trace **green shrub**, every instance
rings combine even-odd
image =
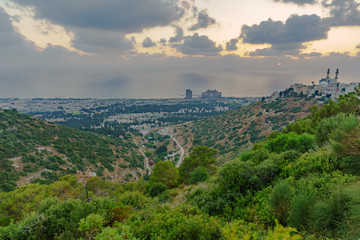
[[[129,205],[131,206],[135,209],[142,209],[146,208],[151,201],[151,199],[147,197],[146,197],[141,193],[136,191],[134,192],[126,192],[120,195],[118,199],[119,202],[125,205]]]
[[[347,230],[348,226],[347,225],[348,220],[349,204],[351,199],[348,195],[342,192],[337,192],[339,193],[334,193],[329,196],[329,198],[322,201],[316,203],[313,210],[312,215],[313,227],[315,231],[321,234],[324,233],[334,237],[343,235]]]
[[[298,134],[291,132],[286,134],[282,134],[275,138],[269,140],[266,147],[269,151],[277,153],[280,153],[289,150],[296,150],[302,153],[314,148],[315,138],[314,136],[307,133],[304,133],[300,135],[296,135]]]
[[[207,168],[209,174],[214,174],[215,172],[215,167],[213,166],[216,162],[217,160],[215,156],[217,152],[217,150],[209,148],[205,146],[199,146],[201,147],[196,147],[192,149],[192,151],[188,157],[186,157],[182,163],[179,168],[179,174],[180,178],[179,178],[181,183],[188,183],[190,177],[190,173],[195,169],[198,167],[203,167]]]
[[[149,195],[152,197],[154,197],[162,193],[167,190],[167,188],[165,184],[160,182],[159,183],[155,183],[151,185],[150,184],[149,191]]]
[[[323,119],[317,126],[315,130],[315,134],[317,143],[320,146],[322,146],[329,141],[331,135],[335,130],[339,128],[339,124],[340,125],[348,118],[344,113],[340,113],[335,116],[328,118]],[[354,118],[354,116],[350,116],[350,118]]]
[[[276,184],[273,189],[269,196],[269,201],[271,210],[278,219],[279,221],[282,225],[286,225],[286,221],[289,214],[292,196],[292,191],[289,182],[284,180]]]
[[[314,203],[316,199],[316,195],[313,189],[307,187],[303,185],[300,185],[298,190],[293,197],[290,205],[288,222],[290,226],[296,227],[297,229],[306,230],[310,230],[309,222],[308,220],[313,210]]]
[[[343,168],[346,173],[359,176],[360,174],[360,156],[348,156],[341,159],[340,164],[342,168]]]
[[[190,173],[190,178],[189,183],[191,184],[195,184],[206,181],[209,177],[210,175],[208,173],[207,169],[203,167],[199,167]]]
[[[167,188],[172,188],[176,186],[177,186],[178,182],[179,174],[178,170],[171,161],[159,161],[156,165],[151,176],[150,177],[150,182],[155,183],[161,183],[165,184]]]

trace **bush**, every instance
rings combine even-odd
[[[316,128],[315,133],[317,143],[319,146],[323,146],[326,142],[328,142],[332,133],[338,128],[341,123],[345,121],[346,118],[349,118],[343,113],[341,113],[337,115],[332,117],[323,119],[318,125]],[[354,119],[354,116],[349,117]]]
[[[215,154],[217,153],[217,150],[209,148],[205,146],[201,146],[199,147],[195,147],[192,151],[188,157],[186,157],[182,163],[179,168],[180,182],[184,183],[188,183],[190,176],[190,174],[195,168],[200,167],[205,167],[208,171],[208,173],[213,174],[215,171],[214,165],[216,162]]]
[[[178,170],[171,161],[161,161],[156,164],[156,165],[151,176],[150,177],[150,182],[155,183],[161,183],[165,184],[167,188],[172,188],[176,186],[177,186],[178,182],[179,175]]]
[[[79,227],[78,229],[84,233],[88,239],[93,239],[101,230],[104,223],[104,217],[98,214],[90,214],[85,218],[81,219],[79,223]]]
[[[190,178],[189,183],[191,184],[195,184],[206,181],[209,177],[210,175],[208,173],[207,169],[203,167],[199,167],[190,173]]]
[[[162,193],[167,190],[167,188],[165,184],[163,183],[155,183],[151,185],[150,184],[149,195],[152,197],[154,197]]]
[[[347,230],[348,215],[350,199],[348,195],[342,192],[338,192],[340,193],[335,193],[329,196],[329,199],[324,200],[319,202],[314,206],[314,210],[312,216],[314,230],[321,234],[322,233],[326,233],[329,235],[334,237],[343,235]]]
[[[271,183],[278,173],[279,169],[277,165],[273,160],[269,159],[257,165],[250,161],[244,162],[238,159],[231,162],[224,164],[219,173],[218,180],[220,187],[223,191],[231,191],[239,193],[245,193],[249,191],[255,191],[263,188]]]
[[[292,197],[292,193],[289,182],[285,181],[282,181],[275,185],[273,190],[270,194],[269,197],[269,201],[271,210],[278,219],[279,221],[282,225],[286,225],[286,221],[288,216]]]
[[[339,161],[337,157],[333,152],[326,149],[322,149],[316,152],[310,151],[302,155],[299,159],[292,163],[291,163],[284,167],[284,171],[290,176],[292,176],[298,179],[307,175],[312,174],[331,173],[339,168]]]
[[[197,215],[193,215],[191,211],[184,212],[180,209],[161,208],[157,211],[151,210],[143,212],[142,215],[131,219],[128,223],[132,228],[137,230],[133,234],[139,239],[153,239],[166,240],[164,239],[175,240],[179,239],[186,240],[206,239],[211,240],[221,239],[222,235],[221,234],[219,221],[205,214]]]
[[[291,203],[289,213],[288,223],[292,226],[302,230],[310,230],[309,222],[308,220],[310,215],[311,215],[316,197],[315,193],[312,189],[308,188],[305,186],[299,186],[299,189],[295,194],[291,201]]]
[[[344,157],[340,162],[341,167],[343,168],[345,172],[350,174],[359,176],[360,174],[360,156],[346,156],[348,157]]]
[[[142,209],[146,208],[151,201],[151,199],[147,197],[145,197],[142,193],[138,192],[134,191],[136,192],[126,192],[120,195],[119,199],[119,202],[125,205],[129,205],[133,207],[135,209]]]
[[[315,138],[314,136],[307,133],[304,133],[300,135],[296,135],[298,134],[291,132],[286,134],[282,134],[275,138],[269,140],[266,147],[269,151],[277,153],[280,153],[289,150],[296,150],[302,153],[306,152],[309,150],[314,148]]]
[[[338,127],[333,133],[331,136],[331,141],[333,150],[339,155],[342,156],[356,155],[360,155],[360,128],[358,124],[358,121],[356,117],[349,117],[344,120],[344,121],[340,123]]]

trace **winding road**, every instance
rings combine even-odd
[[[176,165],[176,167],[179,167],[182,162],[183,162],[184,158],[185,152],[183,148],[173,135],[173,129],[169,127],[167,127],[162,129],[158,132],[162,135],[169,135],[172,140],[176,143],[180,150],[180,156],[179,160]]]
[[[144,157],[144,161],[145,169],[149,170],[148,171],[148,175],[151,175],[151,171],[152,171],[149,165],[149,161],[148,158],[141,148],[141,146],[139,146],[139,150]]]
[[[149,164],[149,160],[148,158],[141,148],[141,145],[140,144],[138,145],[137,143],[136,139],[134,139],[135,144],[139,147],[140,148],[138,148],[140,152],[144,157],[144,165],[145,169],[149,170],[148,171],[148,175],[151,175],[152,170],[151,169]]]

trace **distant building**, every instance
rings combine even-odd
[[[186,95],[185,99],[192,99],[192,93],[191,89],[186,89]]]
[[[217,91],[216,89],[214,90],[208,90],[204,92],[202,92],[202,98],[220,98],[222,97],[222,93]]]
[[[297,83],[292,85],[284,91],[280,92],[280,97],[299,96],[310,96],[319,98],[324,97],[333,99],[338,98],[341,94],[346,94],[355,90],[359,83],[342,83],[338,82],[339,70],[338,68],[335,73],[335,78],[330,78],[330,69],[328,69],[326,77],[319,80],[319,84],[317,86],[313,81],[311,85],[306,85]],[[268,99],[272,100],[276,99],[279,94],[275,93]]]

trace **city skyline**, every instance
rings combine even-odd
[[[189,88],[198,94],[205,89],[220,89],[225,96],[243,97],[250,96],[266,96],[295,83],[309,84],[321,78],[325,68],[340,68],[342,82],[359,82],[360,68],[360,17],[359,2],[355,0],[271,0],[238,1],[192,0],[188,1],[174,0],[122,0],[114,1],[76,0],[57,3],[46,1],[0,0],[0,97],[49,97],[156,98],[180,96]]]

